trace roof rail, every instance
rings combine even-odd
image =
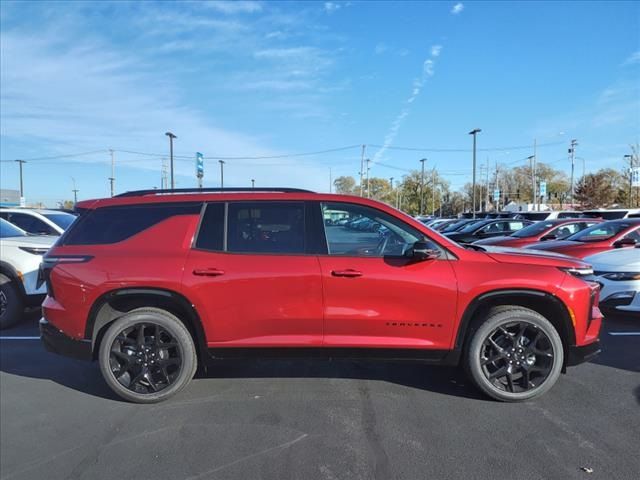
[[[189,188],[167,189],[151,189],[130,191],[116,195],[114,197],[126,197],[141,196],[161,194],[203,193],[250,192],[260,193],[265,192],[298,193],[314,193],[313,191],[295,188],[279,188],[271,187],[263,188],[241,187],[236,188]]]

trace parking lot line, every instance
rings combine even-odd
[[[640,336],[640,332],[609,332],[608,331],[609,335],[616,336]]]
[[[40,336],[0,336],[0,340],[40,340]]]

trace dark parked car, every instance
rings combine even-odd
[[[459,243],[471,243],[482,239],[494,237],[510,235],[533,223],[527,220],[503,219],[487,220],[470,224],[457,232],[445,233],[447,237]]]
[[[526,227],[510,235],[487,238],[474,242],[474,244],[481,245],[488,245],[518,248],[544,241],[561,240],[602,221],[598,219],[559,219],[557,220],[540,221]]]

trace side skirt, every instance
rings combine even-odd
[[[208,352],[211,361],[230,359],[268,358],[277,359],[295,358],[310,359],[349,359],[395,361],[414,361],[428,364],[453,366],[458,364],[459,356],[457,352],[446,350],[404,349],[380,348],[359,348],[309,347],[299,348],[295,347],[289,348],[241,348],[230,347],[226,348],[209,348]]]

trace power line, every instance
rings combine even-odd
[[[369,144],[367,145],[376,148],[383,148],[391,150],[398,150],[422,152],[451,153],[468,153],[473,151],[473,149],[455,148],[443,148],[421,147],[386,146],[373,144]],[[492,152],[516,150],[520,150],[531,149],[533,145],[517,145],[519,146],[497,147],[478,148],[477,152]],[[538,144],[537,147],[546,147],[562,145],[565,142],[552,142],[544,144]]]

